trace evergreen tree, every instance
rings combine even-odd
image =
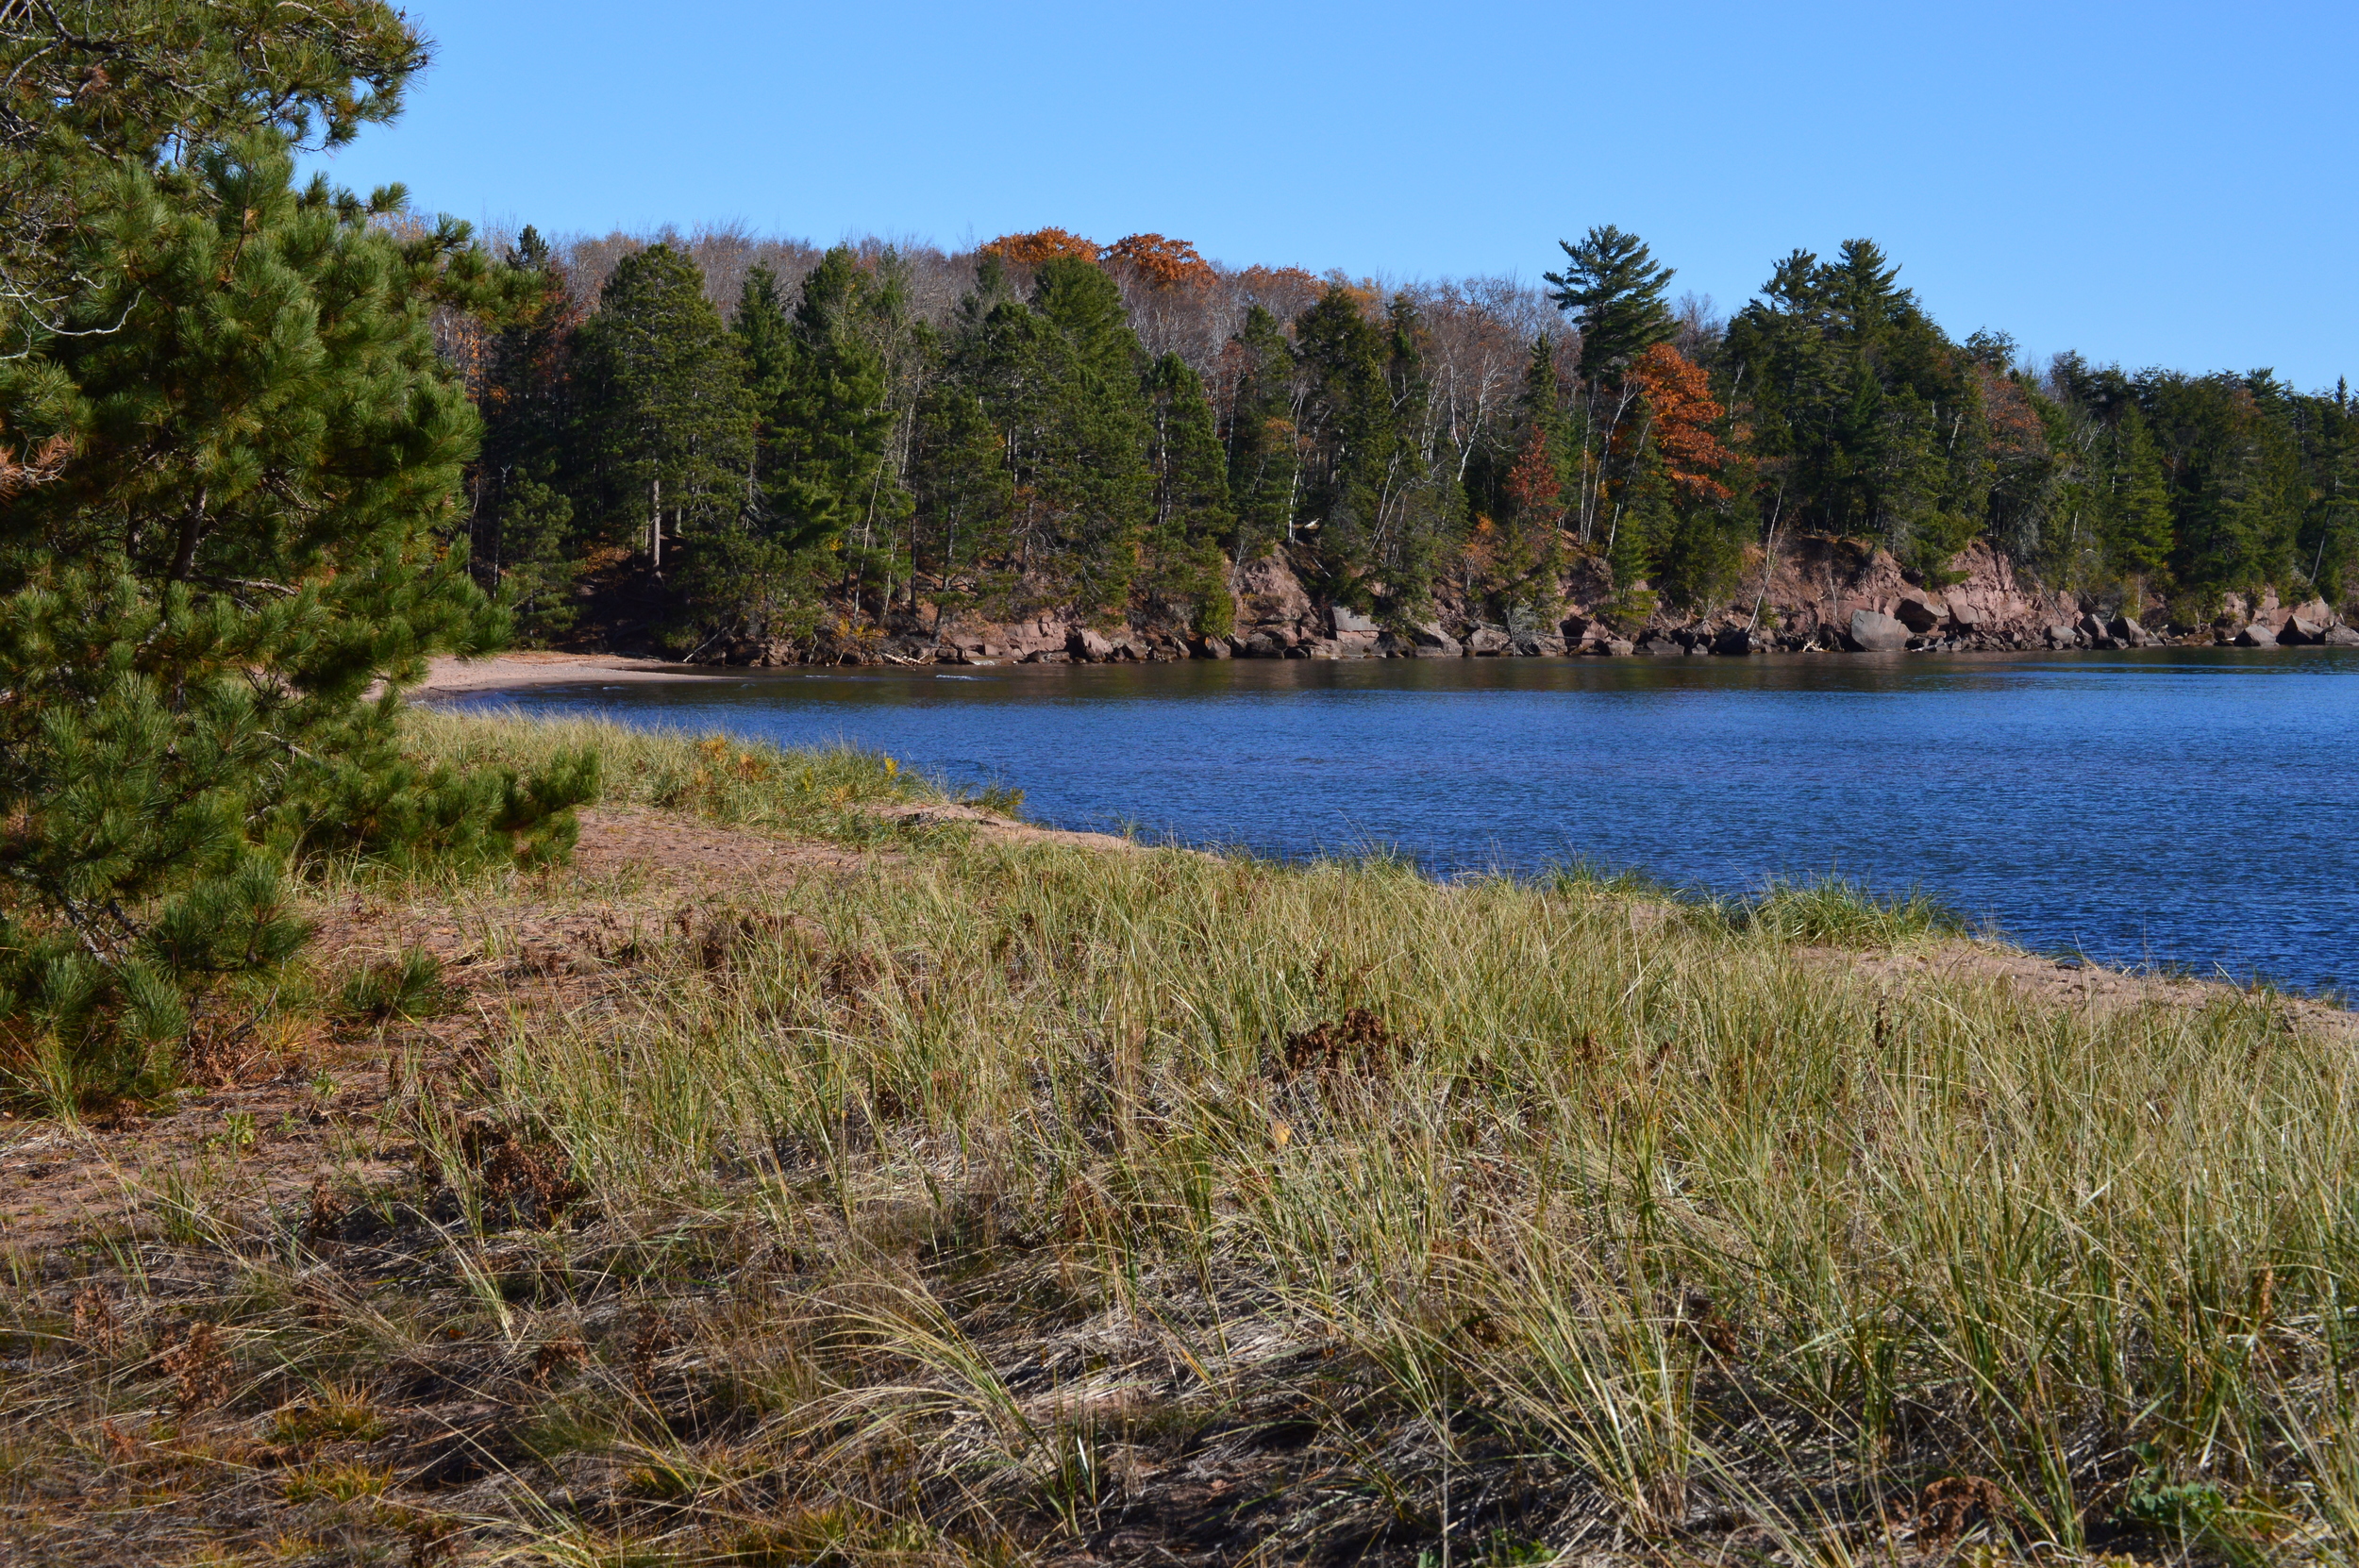
[[[1154,478],[1154,513],[1146,538],[1148,596],[1175,609],[1182,606],[1197,630],[1215,635],[1228,632],[1234,610],[1222,568],[1221,543],[1233,533],[1223,454],[1210,400],[1199,377],[1176,355],[1166,354],[1155,362],[1147,381],[1152,425],[1149,460]]]
[[[2109,561],[2118,572],[2144,578],[2162,570],[2171,550],[2173,519],[2165,472],[2143,414],[2133,402],[2124,407],[2108,442],[2110,459],[2102,535]]]
[[[929,559],[939,585],[935,598],[945,610],[957,610],[984,599],[1001,600],[1012,591],[1012,581],[992,568],[1011,553],[1010,523],[1014,486],[999,429],[975,389],[946,375],[933,380],[920,407],[912,462],[916,504]]]
[[[1305,389],[1301,528],[1314,536],[1313,565],[1327,590],[1349,600],[1371,603],[1380,596],[1397,615],[1424,616],[1444,549],[1465,525],[1455,461],[1440,461],[1422,324],[1411,300],[1399,295],[1389,303],[1381,325],[1370,319],[1351,291],[1336,285],[1297,321],[1295,340]]]
[[[765,460],[777,445],[776,417],[791,394],[795,358],[792,318],[786,305],[784,292],[776,272],[766,264],[755,264],[748,272],[729,325],[742,354],[745,381],[755,418],[755,443]]]
[[[1242,558],[1290,537],[1299,475],[1295,414],[1295,357],[1283,327],[1265,307],[1255,304],[1230,345],[1239,361],[1227,435],[1228,484],[1236,520],[1235,554]]]
[[[562,632],[575,619],[573,585],[582,569],[571,498],[564,491],[569,425],[568,356],[578,315],[562,267],[536,229],[527,226],[504,260],[511,282],[488,350],[477,405],[485,429],[473,484],[475,509],[470,543],[476,575],[510,608],[520,635],[540,641]]]
[[[970,322],[952,358],[952,373],[974,392],[997,431],[1011,487],[1012,511],[1004,526],[1028,592],[1097,613],[1115,611],[1127,603],[1134,580],[1139,542],[1152,514],[1155,477],[1147,465],[1150,424],[1143,379],[1146,359],[1127,322],[1118,289],[1096,265],[1076,256],[1055,256],[1038,265],[1030,305],[1001,302]]]
[[[1300,526],[1315,534],[1321,563],[1337,585],[1358,584],[1379,572],[1388,483],[1400,461],[1389,380],[1385,334],[1365,317],[1360,301],[1341,286],[1330,289],[1296,322],[1295,346],[1305,386],[1303,421],[1308,438],[1301,477]],[[1369,590],[1362,586],[1355,596],[1364,599]]]
[[[575,360],[580,450],[595,472],[595,518],[609,538],[644,541],[651,567],[662,570],[666,537],[733,525],[744,509],[745,474],[751,458],[752,414],[737,345],[704,297],[701,274],[689,258],[660,242],[624,259],[605,283],[598,309],[577,333]]]
[[[1636,236],[1613,225],[1593,226],[1580,242],[1559,242],[1567,259],[1565,272],[1543,275],[1557,289],[1551,297],[1560,309],[1574,317],[1581,335],[1579,372],[1584,380],[1612,382],[1643,350],[1671,339],[1675,325],[1663,296],[1674,271],[1654,263],[1648,246]]]
[[[0,4],[0,332],[21,348],[25,321],[38,330],[59,326],[82,283],[75,271],[91,224],[107,222],[118,209],[122,170],[193,169],[200,153],[258,135],[285,145],[326,149],[346,144],[362,127],[396,118],[410,79],[427,62],[428,45],[399,9],[382,0],[345,0],[332,7],[278,5],[260,0],[197,5],[179,0],[81,0],[75,4]]]
[[[315,183],[297,192],[282,138],[259,135],[194,151],[190,167],[167,179],[129,166],[117,175],[110,216],[83,229],[67,272],[86,281],[31,354],[0,364],[0,416],[11,429],[66,443],[74,459],[0,515],[0,1010],[35,1029],[46,1081],[98,1094],[152,1090],[210,974],[277,962],[304,939],[280,889],[289,858],[355,851],[400,858],[560,852],[594,774],[587,758],[530,785],[508,776],[423,775],[400,755],[397,692],[437,650],[480,651],[505,633],[504,621],[433,533],[456,524],[460,467],[474,453],[478,422],[435,350],[430,319],[438,301],[471,306],[489,282],[484,258],[450,222],[399,242],[376,222],[386,212]]]
[[[894,415],[888,405],[884,358],[862,331],[863,279],[849,247],[832,248],[806,278],[787,339],[775,397],[764,409],[772,443],[764,464],[767,496],[779,536],[794,547],[841,551],[856,531],[873,542],[880,514],[889,525],[900,516],[906,499],[886,460]]]

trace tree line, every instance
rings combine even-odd
[[[1935,583],[1981,538],[2052,586],[2167,603],[2175,618],[2205,619],[2230,591],[2343,596],[2358,542],[2348,392],[2301,393],[2270,373],[2127,372],[2067,354],[2034,369],[2003,333],[1947,334],[1871,240],[1787,256],[1732,317],[1668,293],[1673,275],[1638,237],[1603,225],[1568,242],[1541,287],[1497,279],[1400,287],[1290,268],[1216,266],[1185,242],[1137,234],[1105,246],[1057,228],[1001,237],[968,257],[871,242],[821,250],[726,235],[550,243],[529,229],[501,249],[525,307],[450,332],[486,420],[465,543],[478,579],[512,606],[528,636],[565,636],[589,579],[660,570],[675,651],[917,622],[967,609],[1003,620],[1047,609],[1224,632],[1236,564],[1280,548],[1316,592],[1371,615],[1416,621],[1444,606],[1502,622],[1546,618],[1584,564],[1617,619],[1712,609],[1759,547],[1807,535],[1873,542]],[[736,284],[726,297],[698,259]]]

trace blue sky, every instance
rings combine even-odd
[[[1547,271],[1561,259],[1554,242],[1602,222],[1635,230],[1724,312],[1751,295],[1785,251],[1872,236],[1954,336],[1983,326],[2011,331],[2033,357],[2074,347],[2097,359],[2201,370],[2271,367],[2307,390],[2359,372],[2351,90],[2359,80],[2359,5],[2147,3],[1794,4],[1111,5],[761,5],[749,0],[414,0],[409,8],[440,48],[404,119],[326,161],[342,184],[407,183],[420,207],[563,232],[726,221],[821,241],[871,232],[960,244],[1053,223],[1107,242],[1141,229],[1191,239],[1211,258],[1404,277]]]

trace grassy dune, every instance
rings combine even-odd
[[[1388,862],[1287,867],[1166,850],[1097,853],[926,834],[854,871],[716,892],[595,966],[589,991],[551,1007],[478,987],[472,1038],[445,1059],[396,1022],[348,1047],[403,1063],[345,1145],[301,1203],[262,1197],[232,1161],[124,1166],[125,1219],[72,1247],[14,1256],[0,1472],[13,1540],[66,1561],[138,1539],[163,1560],[610,1563],[1851,1561],[2346,1559],[2359,1539],[2359,1456],[2350,1442],[2359,1078],[2347,1041],[2267,994],[2218,991],[2207,1005],[2060,1009],[1995,978],[1879,978],[1860,959],[1949,941],[1926,908],[1880,909],[1841,889],[1787,888],[1748,907],[1692,906],[1583,876],[1440,886]],[[601,732],[615,795],[862,843],[851,805],[916,787],[874,758],[817,758]],[[405,891],[496,948],[506,911],[633,894],[552,880]],[[427,716],[422,748],[515,757],[582,737]]]

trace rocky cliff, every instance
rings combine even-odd
[[[2164,642],[2255,645],[2309,642],[2359,646],[2359,633],[2322,600],[2284,606],[2270,590],[2253,603],[2230,594],[2217,619],[2202,625],[2172,625],[2159,605],[2052,591],[2018,573],[2007,558],[1979,542],[1953,561],[1949,583],[1936,586],[1906,573],[1889,553],[1850,541],[1803,540],[1754,563],[1727,605],[1701,615],[1660,610],[1637,626],[1613,622],[1601,610],[1609,585],[1596,562],[1579,562],[1567,579],[1564,601],[1548,613],[1495,622],[1445,600],[1427,622],[1386,621],[1316,599],[1280,553],[1242,564],[1231,575],[1236,609],[1231,633],[1203,638],[1176,626],[1105,625],[1048,612],[1012,622],[931,614],[925,607],[889,626],[826,631],[805,643],[737,644],[711,656],[742,664],[1086,662],[1245,658],[1338,659],[1746,654],[1779,651],[1878,652],[2136,646]]]

